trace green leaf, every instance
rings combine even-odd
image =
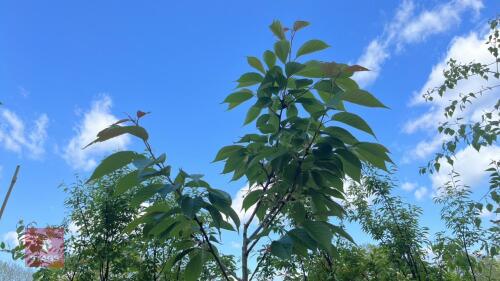
[[[269,69],[273,68],[275,65],[276,61],[276,57],[275,55],[272,51],[266,50],[264,53],[263,57],[265,62]]]
[[[227,96],[225,100],[222,102],[227,103],[228,103],[228,110],[229,110],[252,98],[253,97],[253,93],[251,90],[247,89],[240,89],[242,90],[233,93]]]
[[[261,111],[261,108],[255,105],[251,107],[247,113],[244,123],[244,125],[251,123],[254,120],[258,117]]]
[[[288,105],[288,106],[286,110],[286,114],[287,118],[292,118],[297,116],[298,115],[298,111],[297,107],[293,104],[292,104]]]
[[[292,239],[296,241],[297,242],[293,244],[298,244],[296,243],[302,244],[309,249],[314,250],[317,248],[317,244],[305,230],[301,228],[297,228],[289,231],[288,233]]]
[[[372,130],[369,126],[362,118],[355,114],[347,112],[339,112],[332,116],[332,120],[338,121],[368,133],[372,135],[372,136],[376,136]]]
[[[358,143],[358,140],[348,131],[343,128],[335,126],[331,126],[324,129],[323,133],[324,132],[333,137],[338,139],[347,144],[353,144]]]
[[[387,148],[381,145],[376,143],[364,142],[359,142],[353,146],[353,151],[358,154],[359,158],[368,162],[376,167],[387,171],[387,166],[386,168],[385,162],[393,163],[387,154],[388,152]]]
[[[148,139],[148,135],[147,131],[143,128],[139,126],[123,126],[113,125],[101,131],[97,135],[97,139],[96,139],[87,145],[82,149],[84,149],[98,142],[103,142],[110,139],[117,137],[124,134],[130,134],[140,138],[145,141]]]
[[[226,159],[232,155],[233,153],[242,149],[243,149],[243,146],[237,145],[228,145],[230,146],[226,146],[220,149],[215,158],[213,161],[214,162],[220,161]]]
[[[139,184],[138,173],[137,169],[136,171],[133,171],[122,177],[118,180],[114,193],[115,196],[121,195],[131,188]]]
[[[305,68],[305,65],[295,62],[287,62],[285,68],[285,72],[288,78],[295,74],[301,71],[301,70]]]
[[[144,155],[131,151],[121,151],[113,154],[104,159],[96,168],[91,176],[87,182],[103,177],[105,175],[115,171],[131,163],[136,160],[141,159],[145,159]]]
[[[354,180],[359,182],[361,177],[361,163],[357,157],[351,152],[347,150],[341,149],[337,149],[335,152],[339,155],[343,165],[343,168],[344,172]]]
[[[203,200],[199,198],[193,198],[184,195],[181,199],[180,202],[181,209],[184,214],[185,215],[189,218],[193,218],[202,206]]]
[[[259,59],[255,57],[251,56],[248,56],[247,59],[248,64],[253,67],[259,71],[264,74],[266,73],[263,65]]]
[[[285,39],[284,29],[283,28],[280,21],[276,20],[274,20],[272,24],[269,26],[271,30],[276,37],[281,40]]]
[[[298,57],[303,55],[308,54],[325,49],[329,47],[330,46],[320,40],[310,40],[306,42],[298,49],[296,56],[298,59]]]
[[[141,187],[135,195],[131,198],[130,203],[132,205],[138,205],[148,200],[154,195],[160,191],[164,186],[163,184],[151,184],[151,185],[143,187]]]
[[[345,91],[354,91],[359,89],[359,87],[357,83],[352,79],[348,78],[340,77],[336,79],[335,80],[335,84],[337,85]]]
[[[310,23],[306,21],[295,21],[294,25],[293,26],[293,30],[296,31],[297,31],[307,26],[309,26]]]
[[[356,90],[349,90],[345,92],[340,94],[340,98],[343,100],[353,103],[369,107],[372,107],[389,108],[383,104],[371,94],[369,92],[362,90],[358,89]]]
[[[246,195],[242,203],[242,208],[245,210],[247,210],[257,202],[261,196],[263,192],[263,190],[259,189],[257,190],[252,191]]]
[[[341,227],[333,225],[329,225],[330,227],[333,231],[334,232],[338,234],[342,237],[355,244],[355,243],[352,237]]]
[[[293,244],[293,240],[287,235],[284,236],[278,240],[272,242],[271,245],[270,250],[271,248],[271,254],[278,257],[282,259],[288,259],[291,257]]]
[[[263,78],[264,77],[260,74],[255,72],[249,72],[244,74],[236,81],[239,83],[237,87],[238,88],[242,87],[251,86],[259,83],[262,82]]]
[[[202,256],[200,251],[196,251],[196,253],[191,257],[189,262],[188,263],[185,268],[184,275],[186,281],[197,281],[201,274],[202,270]]]
[[[290,45],[289,41],[285,40],[281,40],[277,42],[276,42],[274,46],[274,50],[276,55],[280,60],[282,63],[286,63],[286,61],[290,51]]]
[[[333,237],[332,231],[329,224],[325,222],[319,221],[305,221],[303,225],[304,229],[310,237],[314,240],[321,246],[325,249],[329,249],[331,246],[331,241]]]

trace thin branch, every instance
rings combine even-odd
[[[17,165],[13,176],[8,190],[4,200],[2,206],[0,210],[0,221],[2,217],[7,204],[10,197],[12,191],[17,181],[18,174],[20,169],[20,165]]]

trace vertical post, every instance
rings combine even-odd
[[[13,176],[8,190],[4,200],[2,206],[0,210],[0,221],[1,219],[8,201],[11,193],[15,184],[17,180],[18,172],[19,174],[20,167],[18,164],[17,166]]]

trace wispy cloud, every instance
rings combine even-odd
[[[82,170],[89,170],[96,166],[99,158],[112,151],[124,149],[130,141],[129,137],[125,135],[110,140],[106,142],[96,144],[85,149],[81,149],[96,138],[97,133],[117,121],[119,119],[111,113],[112,100],[109,96],[104,94],[99,98],[93,101],[90,110],[84,112],[82,118],[74,129],[75,134],[70,140],[64,148],[61,155],[72,168]]]
[[[2,238],[3,242],[5,243],[10,247],[15,247],[19,245],[18,234],[14,231],[10,231],[6,233],[5,233]]]
[[[496,146],[482,148],[478,153],[471,145],[456,153],[454,161],[453,171],[460,173],[460,179],[462,183],[476,189],[479,185],[483,184],[488,175],[485,171],[492,160],[497,159],[500,154],[500,147]],[[448,163],[444,162],[441,166],[439,173],[435,173],[430,176],[431,181],[434,189],[437,189],[450,180],[449,174],[453,168]]]
[[[426,110],[421,114],[407,121],[403,128],[403,132],[407,134],[423,133],[428,136],[417,143],[414,148],[408,151],[404,157],[404,161],[408,162],[414,159],[426,159],[440,148],[441,144],[448,139],[448,137],[437,133],[437,124],[444,122],[446,119],[443,113],[445,109],[449,104],[451,99],[457,98],[460,93],[465,93],[474,92],[484,87],[490,86],[493,81],[485,81],[481,78],[473,77],[461,82],[452,90],[448,91],[443,98],[437,98],[430,102],[425,102],[422,97],[427,91],[440,85],[444,82],[443,70],[447,67],[446,63],[449,59],[454,58],[464,63],[472,61],[487,64],[491,62],[492,58],[491,54],[485,48],[486,35],[482,36],[475,31],[465,36],[460,36],[453,39],[447,52],[443,59],[433,67],[431,72],[427,80],[421,89],[414,94],[410,102],[410,107],[419,106],[427,106]],[[479,122],[483,113],[494,106],[500,93],[500,89],[496,88],[485,94],[480,96],[463,111],[456,113],[458,117],[462,118],[462,122]]]
[[[421,200],[425,198],[424,197],[428,194],[428,189],[425,187],[419,187],[416,191],[415,189],[414,195],[417,200]]]
[[[44,147],[47,136],[47,131],[49,120],[48,116],[45,114],[40,115],[34,122],[33,126],[27,129],[24,121],[14,112],[8,109],[4,109],[0,111],[0,143],[4,149],[15,152],[19,154],[23,154],[23,152],[27,152],[29,157],[34,158],[40,158],[45,152],[45,147]]]
[[[354,77],[362,86],[366,86],[374,82],[380,74],[384,62],[394,53],[401,50],[408,45],[424,41],[431,36],[445,32],[455,25],[459,24],[464,14],[470,11],[477,15],[483,7],[482,0],[457,0],[445,2],[430,9],[426,9],[418,11],[414,1],[405,0],[398,8],[393,19],[386,25],[382,34],[370,42],[364,52],[359,59],[357,63],[370,69],[370,72],[358,72]]]

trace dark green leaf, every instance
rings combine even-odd
[[[242,204],[242,208],[245,210],[247,210],[257,202],[261,196],[263,192],[263,190],[260,189],[252,191],[245,196],[243,201]]]
[[[126,134],[130,134],[140,138],[145,141],[148,139],[148,135],[147,131],[143,128],[139,126],[123,126],[113,125],[101,131],[97,135],[97,139],[96,139],[87,145],[82,149],[84,149],[93,144],[99,142],[103,142],[110,139]]]
[[[304,228],[308,235],[314,240],[321,246],[325,249],[329,249],[331,246],[331,241],[333,237],[332,231],[329,224],[325,222],[319,221],[305,221],[303,225]]]
[[[200,251],[196,251],[196,252],[190,259],[190,260],[186,266],[184,273],[185,280],[188,281],[197,281],[201,274],[202,270],[202,256]]]

